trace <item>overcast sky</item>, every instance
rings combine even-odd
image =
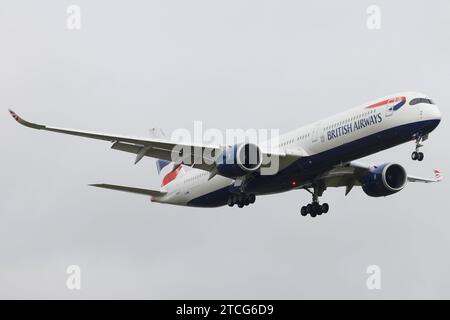
[[[424,146],[425,161],[411,162],[412,142],[363,159],[370,163],[398,162],[414,175],[431,176],[433,167],[450,174],[448,143],[447,108],[450,102],[450,5],[449,1],[263,1],[259,0],[197,1],[16,1],[2,0],[0,6],[0,126],[2,134],[0,177],[0,298],[264,298],[268,299],[335,298],[450,298],[450,214],[446,200],[449,190],[448,181],[437,184],[409,184],[402,192],[386,198],[369,198],[357,187],[345,198],[343,189],[327,189],[322,200],[330,204],[329,214],[315,218],[299,216],[300,207],[310,201],[309,193],[298,191],[258,198],[255,204],[244,209],[230,208],[204,209],[152,204],[147,197],[87,187],[89,183],[111,183],[158,189],[159,183],[154,159],[145,158],[135,167],[133,155],[110,150],[110,143],[32,130],[17,125],[6,111],[11,107],[24,118],[51,125],[147,137],[151,127],[162,127],[168,133],[178,128],[192,129],[194,120],[202,120],[205,128],[274,128],[285,132],[376,98],[404,90],[425,92],[441,107],[443,121]],[[366,289],[366,267],[378,264],[382,273],[382,290]],[[80,265],[82,290],[69,291],[66,287],[68,265]],[[68,30],[66,8],[73,3],[81,8],[81,30]],[[367,8],[374,3],[381,8],[381,30],[369,30]]]

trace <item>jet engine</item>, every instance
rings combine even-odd
[[[401,165],[393,163],[389,163],[377,166],[368,173],[363,177],[361,183],[363,191],[368,195],[372,197],[376,197],[387,196],[395,193],[402,190],[405,186],[407,181],[407,174],[405,170]]]
[[[259,147],[251,143],[244,143],[228,147],[220,154],[216,161],[216,166],[218,174],[231,178],[241,177],[249,173],[257,171],[261,166],[263,159],[263,157]]]

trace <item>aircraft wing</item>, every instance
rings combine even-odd
[[[408,175],[408,181],[412,182],[416,182],[431,183],[438,182],[442,180],[443,178],[441,174],[440,170],[435,169],[433,170],[435,177],[434,179],[426,178],[419,177],[415,176]]]
[[[208,157],[205,159],[206,155],[214,155],[222,150],[220,147],[208,146],[186,145],[172,142],[162,139],[147,139],[107,134],[101,133],[61,128],[48,126],[29,122],[20,117],[13,111],[8,110],[15,120],[22,125],[30,128],[66,134],[88,138],[112,142],[112,149],[128,152],[136,154],[136,158],[135,163],[139,162],[144,156],[152,157],[165,160],[172,161],[174,152],[179,153],[180,149],[184,147],[191,150],[189,158],[182,158],[182,164],[191,165],[196,168],[211,171],[213,168],[212,164],[214,159]]]
[[[354,186],[361,186],[361,178],[369,172],[373,166],[360,163],[361,162],[353,161],[342,165],[337,166],[314,179],[314,183],[317,183],[325,188],[330,187],[346,187],[345,195],[348,194]],[[441,171],[434,169],[435,178],[427,178],[408,175],[406,179],[410,182],[415,182],[432,183],[442,181]],[[310,187],[308,184],[306,187]]]
[[[223,150],[223,146],[206,146],[190,144],[177,143],[155,137],[148,139],[123,136],[78,130],[55,127],[29,122],[20,117],[14,111],[8,110],[15,120],[22,125],[33,129],[42,130],[89,138],[106,141],[113,143],[111,147],[113,149],[136,154],[135,165],[145,156],[171,161],[177,158],[177,164],[184,164],[194,168],[209,171],[212,177],[216,174],[215,159]],[[280,158],[280,165],[279,169],[282,169],[300,157],[308,156],[304,150],[285,150],[282,153],[270,151],[262,154],[265,156],[275,156]],[[185,151],[190,150],[185,157],[180,151]]]

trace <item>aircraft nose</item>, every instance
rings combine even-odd
[[[441,113],[439,109],[436,105],[427,105],[427,106],[423,111],[424,120],[426,119],[429,121],[426,121],[427,123],[425,131],[427,132],[431,132],[432,131],[440,124],[441,120]]]
[[[435,119],[433,120],[438,120],[440,121],[442,117],[441,113],[437,105],[431,105],[428,111],[430,118]]]

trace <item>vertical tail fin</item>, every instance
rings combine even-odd
[[[156,163],[158,173],[162,178],[161,187],[165,186],[177,178],[183,171],[183,169],[181,165],[179,166],[175,166],[174,163],[166,160],[157,160]]]
[[[161,170],[162,172],[164,168],[172,162],[165,160],[157,160],[156,163],[158,174],[161,174]]]

